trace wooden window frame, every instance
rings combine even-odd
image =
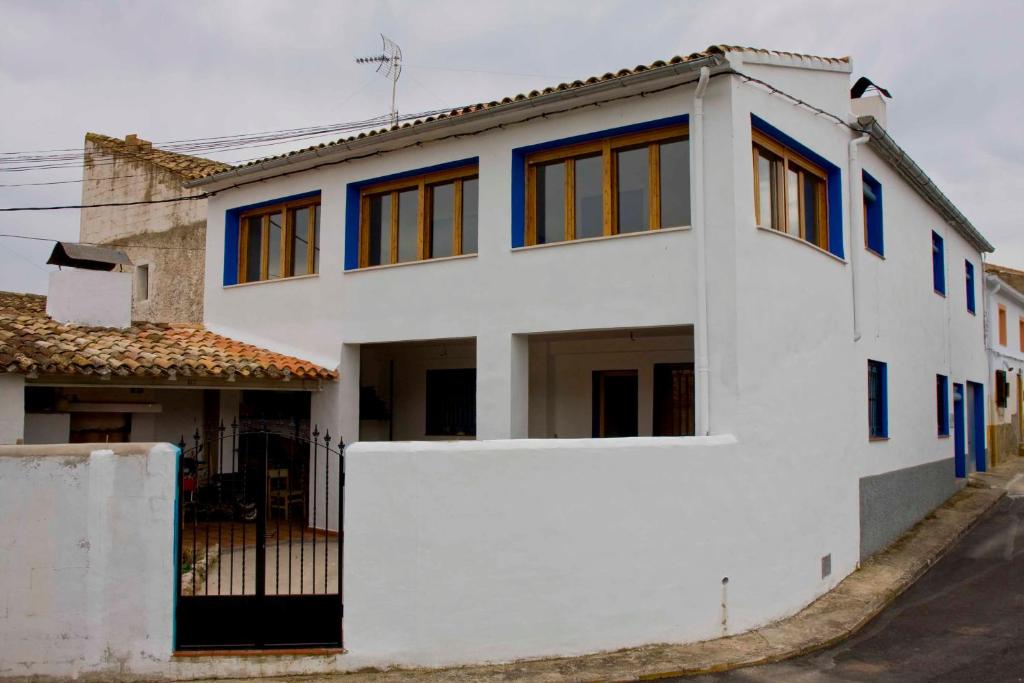
[[[303,276],[317,274],[315,253],[317,241],[316,208],[322,202],[318,196],[266,206],[241,213],[239,217],[239,247],[237,281],[239,284],[255,282],[272,281],[294,277],[292,263],[294,234],[293,213],[298,209],[309,208],[308,227],[309,243],[307,251],[307,271]],[[249,236],[248,220],[255,217],[261,217],[261,240],[260,277],[254,280],[246,280]],[[269,215],[282,214],[282,224],[279,264],[280,276],[272,279],[268,277],[269,267]]]
[[[752,134],[755,223],[760,228],[773,230],[794,236],[789,230],[788,193],[787,175],[791,165],[798,175],[798,211],[799,222],[798,231],[799,238],[824,250],[829,252],[830,230],[828,210],[828,176],[826,171],[805,157],[757,130],[753,130]],[[771,224],[765,224],[761,215],[759,172],[760,148],[781,159],[781,170],[775,180],[780,195],[777,204],[772,206],[778,227],[773,229]],[[807,239],[806,228],[805,192],[802,191],[805,174],[812,175],[820,181],[816,193],[816,214],[819,218],[819,231],[817,243]]]
[[[454,182],[452,256],[462,256],[463,218],[463,185],[465,181],[479,179],[479,168],[476,164],[368,185],[360,190],[359,268],[398,264],[398,233],[399,223],[398,196],[401,191],[417,190],[417,258],[411,262],[428,260],[434,257],[430,254],[433,226],[430,188],[449,182]],[[378,264],[370,264],[370,202],[373,197],[389,195],[391,200],[390,251],[388,260]]]
[[[997,313],[998,337],[999,346],[1008,346],[1007,311],[1005,304],[998,304]]]
[[[660,160],[660,144],[688,140],[688,124],[679,124],[652,130],[615,136],[539,151],[529,155],[525,161],[526,185],[526,212],[525,246],[537,246],[537,166],[560,162],[564,165],[564,242],[576,241],[575,228],[575,160],[599,154],[602,161],[602,181],[603,225],[601,238],[618,234],[617,173],[615,153],[646,146],[648,154],[648,228],[631,234],[656,231],[666,227],[661,225]]]
[[[1024,352],[1024,317],[1019,317],[1019,348],[1021,352]]]

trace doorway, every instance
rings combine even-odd
[[[638,371],[633,370],[602,370],[593,372],[593,434],[594,438],[615,437],[638,437]]]
[[[967,476],[964,396],[964,385],[959,383],[954,383],[953,387],[954,407],[954,436],[955,470],[956,477],[963,478]]]
[[[967,421],[968,463],[969,471],[983,472],[987,470],[985,448],[984,390],[981,384],[967,381]]]

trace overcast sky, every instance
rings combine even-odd
[[[388,112],[390,83],[352,58],[378,51],[382,32],[401,44],[406,64],[399,85],[399,110],[415,112],[487,100],[728,43],[829,56],[852,56],[855,76],[866,75],[890,90],[889,131],[997,248],[990,261],[1024,269],[1024,129],[1019,122],[1024,102],[1021,39],[1024,3],[1020,0],[970,2],[945,0],[826,2],[810,0],[551,1],[389,2],[237,1],[229,2],[69,2],[0,0],[0,152],[81,147],[86,130],[121,137],[132,132],[154,142],[291,128],[364,119]],[[79,167],[21,172],[0,172],[0,207],[80,203],[79,183],[14,188],[9,185],[81,179]],[[0,237],[0,290],[45,292],[49,244]],[[77,210],[0,214],[0,232],[75,240],[79,229]],[[285,150],[266,147],[214,156],[228,162]]]

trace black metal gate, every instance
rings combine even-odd
[[[176,643],[177,650],[342,647],[341,563],[343,555],[344,466],[343,443],[332,446],[330,432],[321,435],[316,427],[308,438],[300,434],[298,426],[290,433],[281,433],[262,426],[242,429],[235,421],[227,428],[223,425],[204,439],[197,430],[191,446],[179,443],[177,546]]]

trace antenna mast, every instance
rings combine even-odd
[[[402,52],[399,46],[381,33],[382,45],[382,51],[380,55],[356,58],[356,64],[377,64],[376,71],[392,81],[392,94],[390,115],[392,127],[397,125],[398,117],[396,102],[397,82],[401,73]]]

